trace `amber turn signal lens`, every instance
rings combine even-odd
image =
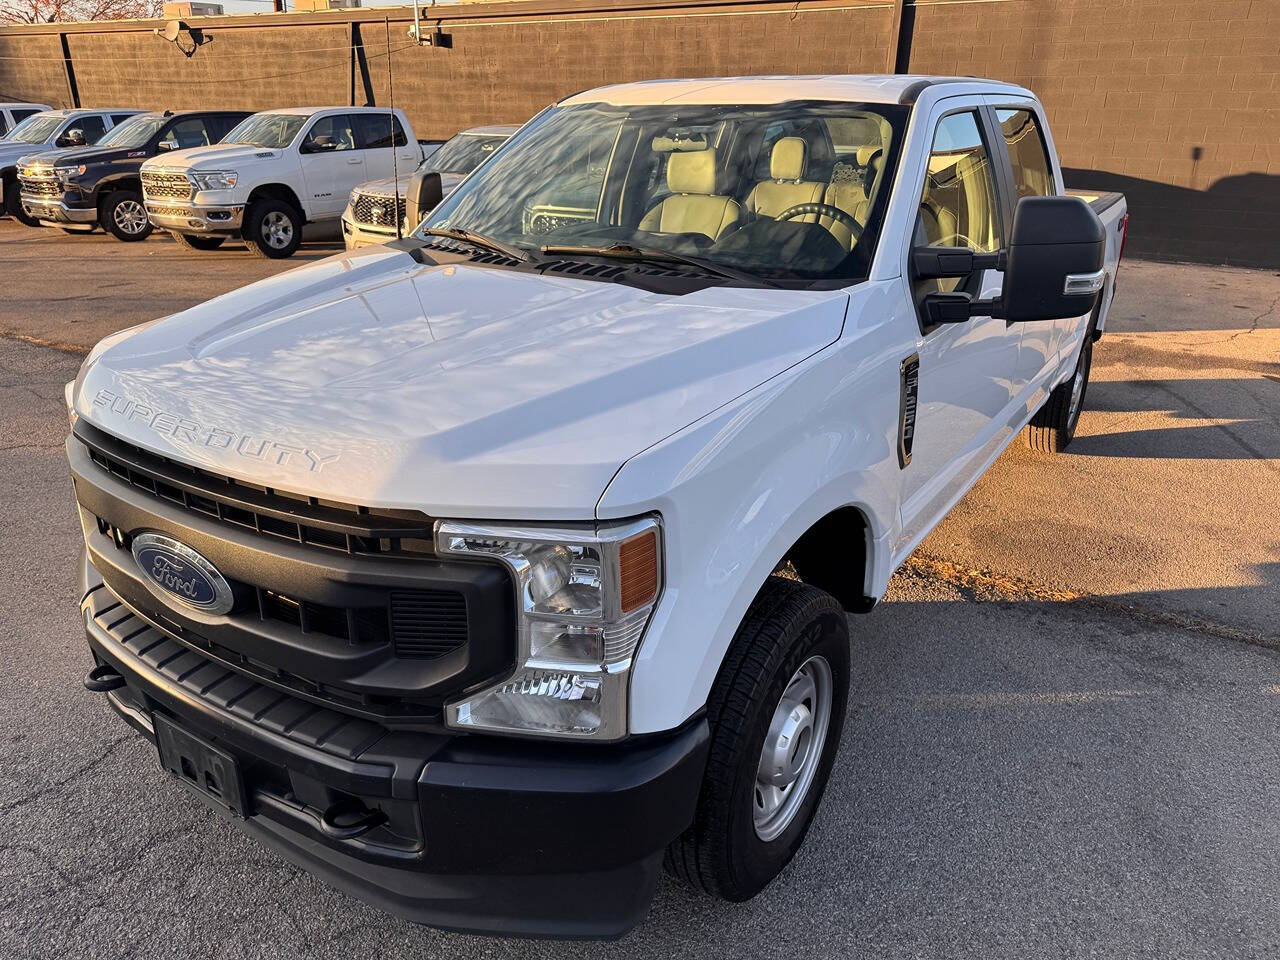
[[[657,597],[658,581],[657,534],[650,530],[624,541],[619,548],[620,586],[620,611],[625,614],[649,604]]]

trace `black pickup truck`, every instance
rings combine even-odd
[[[161,112],[139,114],[111,130],[94,145],[72,150],[61,150],[25,158],[18,170],[22,205],[30,216],[45,224],[55,225],[72,232],[91,232],[98,225],[122,241],[144,240],[153,231],[144,207],[139,170],[144,161],[162,152],[216,144],[251,113],[246,111],[221,111]]]

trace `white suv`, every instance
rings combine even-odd
[[[176,151],[147,161],[140,169],[147,215],[156,227],[169,230],[181,244],[195,250],[217,249],[229,238],[244,239],[250,251],[269,258],[289,257],[298,249],[304,224],[337,221],[351,188],[368,178],[391,176],[394,163],[412,171],[423,155],[404,112],[396,109],[393,134],[390,110],[364,107],[296,107],[263,112],[247,118],[218,145]]]

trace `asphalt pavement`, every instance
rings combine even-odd
[[[8,508],[0,517],[0,599],[8,626],[0,667],[0,957],[542,958],[610,957],[1273,957],[1280,954],[1280,347],[1280,279],[1270,273],[1126,262],[1112,330],[1099,345],[1079,438],[1068,454],[1048,460],[1012,447],[894,579],[888,599],[868,616],[853,618],[855,682],[838,765],[806,846],[781,879],[748,905],[722,905],[665,880],[646,922],[620,943],[545,943],[456,936],[406,924],[335,891],[256,844],[168,780],[151,749],[79,683],[89,662],[75,606],[74,565],[79,548],[62,445],[67,426],[60,393],[92,339],[278,270],[240,251],[220,251],[209,267],[160,238],[129,247],[105,239],[41,235],[34,244],[0,220],[0,484]]]

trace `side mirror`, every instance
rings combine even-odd
[[[80,128],[74,128],[67,131],[59,138],[58,143],[61,146],[83,146],[87,144],[85,136],[83,132]]]
[[[975,315],[988,315],[1014,322],[1071,318],[1091,312],[1104,282],[1105,230],[1088,203],[1078,197],[1023,197],[1016,208],[1012,233],[1007,249],[994,254],[979,254],[967,248],[919,247],[912,250],[912,270],[917,279],[963,277],[978,269],[995,269],[1004,271],[1004,287],[999,300],[975,301],[966,293],[941,293],[925,296],[922,305],[926,323],[960,323]]]
[[[406,220],[410,230],[415,229],[428,213],[440,203],[443,195],[441,179],[439,172],[427,172],[418,170],[410,177],[406,190]]]
[[[320,153],[333,151],[337,146],[331,137],[324,135],[319,135],[311,138],[306,141],[301,148],[301,152],[306,153]]]
[[[1091,312],[1104,283],[1105,229],[1090,206],[1079,197],[1026,197],[1019,201],[1015,214],[1002,295],[1003,317],[1010,321],[1052,320],[1079,316]]]
[[[168,140],[162,140],[157,145],[157,152],[169,152],[178,148],[176,142]]]

